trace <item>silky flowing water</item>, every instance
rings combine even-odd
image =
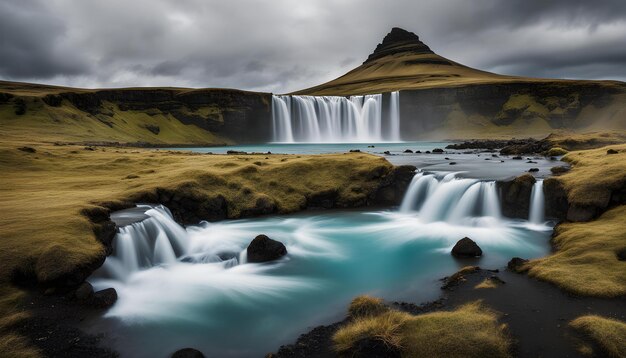
[[[418,173],[411,184],[401,208],[379,211],[335,211],[200,224],[184,229],[174,222],[166,207],[145,207],[147,219],[122,228],[115,240],[115,251],[91,280],[96,289],[115,287],[120,298],[101,320],[90,323],[93,333],[106,332],[114,348],[129,357],[166,357],[179,348],[195,347],[209,356],[230,357],[261,356],[295,340],[298,335],[319,324],[328,324],[343,318],[350,299],[361,294],[369,294],[393,301],[421,302],[434,299],[439,295],[439,279],[468,264],[477,264],[486,268],[502,268],[513,255],[528,258],[540,257],[548,253],[550,226],[543,223],[508,219],[501,216],[494,182],[463,178],[453,173]],[[264,234],[285,244],[289,254],[281,260],[263,264],[246,263],[245,248],[257,234]],[[465,235],[475,240],[485,252],[483,258],[458,261],[450,255],[451,247]]]

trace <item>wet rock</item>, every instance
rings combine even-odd
[[[247,249],[247,261],[253,263],[258,263],[276,260],[287,254],[286,247],[281,242],[271,239],[265,235],[258,235],[249,245]]]
[[[390,151],[384,151],[383,154],[390,155],[391,154]]]
[[[508,262],[507,267],[509,270],[514,272],[521,273],[526,271],[528,269],[523,269],[523,266],[529,261],[518,257],[514,257]]]
[[[497,184],[498,189],[501,193],[501,209],[504,216],[516,218],[528,218],[530,205],[531,192],[536,180],[531,174],[525,174],[511,180],[505,181],[498,181]],[[545,189],[544,192],[548,192]]]
[[[607,151],[607,155],[612,154],[618,154],[618,151],[614,149],[608,149]]]
[[[83,282],[76,290],[74,293],[74,296],[77,300],[84,301],[90,298],[91,298],[94,293],[92,285],[88,282]]]
[[[467,237],[464,237],[456,243],[451,252],[452,255],[456,257],[477,257],[482,256],[482,249],[474,241]]]
[[[248,153],[244,151],[242,151],[232,150],[228,150],[227,153],[227,154],[232,155],[244,155]]]
[[[444,153],[444,150],[440,148],[436,148],[432,150],[432,153],[438,153],[436,154]]]
[[[449,165],[455,165],[458,163],[456,162],[450,162]]]
[[[626,261],[626,247],[624,248],[623,248],[616,253],[616,255],[619,261]]]
[[[539,170],[539,168],[531,168],[527,171],[530,172],[538,172]]]
[[[349,151],[349,152],[354,153],[359,153],[361,152],[360,149],[352,149],[350,150]]]
[[[511,158],[514,160],[520,160],[524,159],[520,156],[515,156]]]
[[[423,153],[419,150],[416,150],[415,153],[419,154]]]
[[[113,288],[108,288],[94,293],[91,301],[93,306],[99,308],[109,308],[114,305],[117,300],[118,296],[116,290]]]
[[[450,289],[458,285],[462,282],[466,281],[465,275],[467,275],[476,273],[480,271],[480,267],[476,266],[468,266],[463,268],[449,277],[442,278],[443,284],[440,289],[446,290]]]
[[[544,180],[543,184],[545,200],[545,213],[547,217],[556,218],[563,221],[567,216],[569,206],[566,192],[561,182],[555,178],[548,178]]]
[[[429,151],[424,152],[427,154],[431,154],[431,152]]]
[[[179,350],[172,354],[171,358],[203,358],[205,357],[203,353],[195,349],[191,348],[185,348]]]
[[[407,149],[403,151],[405,152],[403,153],[413,153],[413,151],[409,149]]]
[[[571,169],[569,167],[565,166],[558,166],[556,167],[552,167],[550,170],[553,175],[559,175],[567,172]]]

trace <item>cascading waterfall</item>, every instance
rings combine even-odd
[[[367,142],[400,141],[399,92],[392,92],[390,96],[388,120],[383,124],[383,113],[382,94],[344,97],[338,96],[314,96],[276,95],[272,96],[273,141],[286,143],[303,142],[317,143],[324,142],[332,143],[343,142]]]
[[[495,181],[481,181],[474,179],[458,178],[455,173],[450,173],[439,179],[435,174],[417,173],[410,184],[406,194],[400,207],[400,212],[408,212],[417,211],[421,220],[425,222],[447,221],[453,223],[462,223],[469,218],[478,217],[489,217],[497,219],[501,218],[501,212]]]
[[[529,217],[529,221],[534,224],[542,224],[544,221],[544,204],[543,181],[538,179],[533,186],[531,193],[530,208]]]

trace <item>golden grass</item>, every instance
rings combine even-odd
[[[372,316],[377,315],[384,312],[388,310],[387,306],[385,306],[382,299],[373,297],[366,295],[362,295],[353,299],[349,306],[348,311],[349,316],[353,318],[362,317]]]
[[[626,143],[626,131],[620,130],[608,131],[599,131],[580,133],[576,133],[569,131],[557,131],[550,134],[546,139],[552,143],[553,145],[564,149],[568,151],[579,150],[593,149],[610,145]]]
[[[510,342],[506,334],[506,326],[498,323],[496,314],[478,302],[473,302],[462,306],[452,311],[441,311],[414,316],[407,313],[391,310],[375,316],[359,317],[337,331],[333,338],[336,350],[341,354],[348,354],[357,342],[363,339],[377,339],[392,347],[399,349],[404,357],[509,357]]]
[[[546,156],[560,156],[564,155],[568,153],[568,151],[560,147],[552,147],[546,152]]]
[[[570,322],[570,326],[582,332],[592,341],[600,347],[607,356],[617,358],[626,356],[626,323],[618,320],[592,315],[587,315],[578,318]]]
[[[609,201],[612,192],[621,188],[626,184],[626,144],[621,144],[589,150],[572,152],[568,153],[562,160],[572,164],[573,169],[558,178],[563,183],[568,195],[568,200],[570,204],[582,206],[598,206],[605,207]],[[608,149],[618,150],[618,154],[607,154]]]
[[[563,223],[556,228],[556,236],[552,239],[558,250],[553,254],[541,259],[530,261],[529,275],[553,283],[566,290],[577,294],[589,296],[614,297],[626,295],[626,262],[617,260],[616,252],[626,246],[626,231],[625,226],[626,206],[620,206],[606,212],[594,221],[582,223]]]
[[[489,278],[487,278],[485,279],[474,287],[476,289],[487,289],[496,288],[498,287],[498,283],[496,281]]]

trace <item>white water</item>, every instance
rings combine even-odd
[[[425,222],[434,222],[443,221],[456,224],[466,224],[479,218],[487,218],[498,221],[501,217],[501,213],[498,195],[496,189],[495,181],[481,181],[473,179],[458,178],[456,173],[450,173],[442,177],[432,174],[417,173],[411,182],[400,208],[401,213],[418,212],[421,220]]]
[[[391,92],[390,96],[389,119],[384,124],[382,113],[383,109],[382,94],[344,97],[338,96],[316,96],[276,95],[272,96],[273,142],[292,143],[300,142],[317,143],[365,142],[400,141],[399,92]]]
[[[123,356],[142,357],[167,357],[177,349],[190,346],[201,350],[207,355],[225,357],[254,357],[276,350],[281,344],[293,342],[297,336],[316,325],[329,323],[344,318],[347,303],[357,295],[366,293],[390,300],[407,300],[418,302],[435,298],[439,292],[437,279],[458,270],[460,264],[450,255],[451,248],[461,237],[468,236],[478,243],[485,253],[478,263],[483,267],[498,268],[514,256],[533,258],[548,253],[548,227],[506,219],[501,216],[494,182],[460,178],[454,173],[445,175],[418,173],[409,187],[400,211],[366,212],[339,212],[206,223],[184,229],[176,223],[166,207],[145,208],[148,219],[122,228],[114,240],[114,252],[90,280],[96,289],[115,287],[119,300],[105,315],[105,331],[114,334],[114,346]],[[289,254],[280,260],[263,264],[247,263],[245,259],[246,246],[261,232],[286,245]],[[99,325],[93,324],[95,334]]]
[[[537,180],[533,186],[531,193],[530,208],[529,217],[529,221],[534,224],[541,224],[545,221],[544,216],[545,209],[543,187],[543,180]]]

